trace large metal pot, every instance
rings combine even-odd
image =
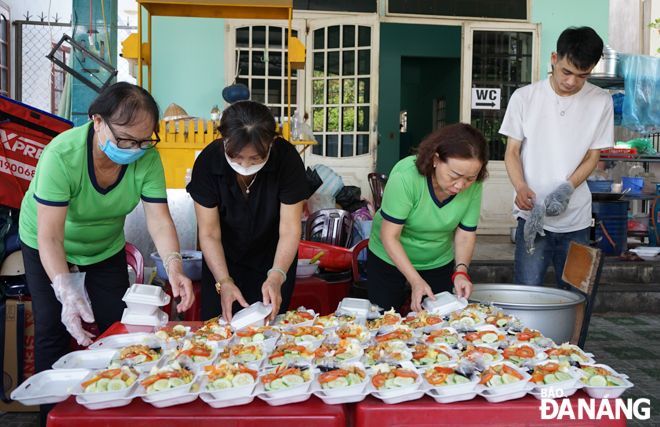
[[[580,294],[554,288],[506,284],[485,284],[481,285],[474,285],[474,290],[469,300],[475,302],[487,299],[500,308],[506,313],[515,316],[523,322],[526,327],[540,331],[545,336],[559,344],[569,341],[573,335],[575,324],[575,313],[577,305],[584,303],[585,298]]]

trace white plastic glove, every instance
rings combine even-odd
[[[550,217],[558,216],[564,213],[568,205],[571,196],[574,191],[574,187],[570,180],[561,184],[551,193],[545,198],[546,215]]]
[[[70,335],[75,338],[79,345],[87,347],[92,344],[94,335],[82,328],[81,319],[89,323],[95,322],[89,298],[84,285],[85,273],[70,273],[68,274],[61,274],[56,277],[52,286],[58,300],[62,305],[62,310],[61,319]]]
[[[535,250],[534,242],[537,233],[541,236],[545,236],[543,228],[546,209],[545,203],[542,201],[532,200],[533,208],[524,226],[524,239],[526,246],[526,250],[531,256]]]

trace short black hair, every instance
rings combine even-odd
[[[252,146],[262,158],[266,158],[271,143],[277,134],[278,129],[273,115],[267,106],[258,102],[248,100],[235,102],[226,109],[223,112],[218,129],[222,137],[226,142],[226,153],[230,158],[234,158],[244,149],[249,146]]]
[[[158,105],[152,95],[142,87],[125,82],[119,82],[110,86],[97,97],[91,104],[88,110],[88,115],[91,120],[94,115],[99,115],[106,121],[116,125],[123,126],[133,124],[135,120],[141,118],[140,112],[150,117],[154,124],[154,133],[158,131],[160,114]]]
[[[557,42],[557,53],[558,59],[566,59],[580,70],[586,70],[597,64],[602,55],[604,45],[600,36],[590,27],[570,27],[562,32]]]

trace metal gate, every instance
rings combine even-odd
[[[66,72],[45,57],[65,33],[71,36],[72,30],[71,24],[35,21],[13,21],[16,27],[15,36],[15,74],[16,78],[15,91],[15,99],[45,111],[56,114],[64,83]],[[136,79],[129,74],[131,64],[122,57],[118,57],[117,65],[118,71],[117,81],[126,81],[136,84]],[[118,52],[121,52],[121,43],[132,33],[137,32],[137,26],[117,26]],[[63,51],[59,55],[68,56],[69,52]]]

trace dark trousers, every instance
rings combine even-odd
[[[398,312],[403,304],[405,296],[405,287],[407,280],[403,274],[394,266],[383,260],[368,250],[367,257],[367,267],[368,277],[367,284],[369,301],[386,310],[393,308]],[[452,292],[454,286],[451,278],[453,274],[454,266],[454,260],[444,266],[429,270],[418,270],[419,275],[429,284],[435,294],[445,291]],[[404,315],[408,313],[401,313]]]
[[[265,272],[260,272],[244,266],[233,264],[227,261],[227,265],[229,274],[234,280],[236,285],[240,290],[244,298],[249,305],[259,301],[263,301],[263,296],[261,288],[267,277]],[[222,312],[221,297],[217,292],[215,286],[216,281],[203,258],[202,267],[201,294],[201,320],[207,320],[219,316]],[[292,296],[295,283],[298,257],[296,255],[287,273],[287,279],[282,285],[281,290],[282,302],[278,313],[283,313],[287,311]],[[234,302],[232,309],[232,315],[244,308],[238,302]],[[281,273],[275,272],[271,274],[279,274]]]
[[[61,320],[62,306],[55,296],[50,280],[40,260],[39,251],[22,243],[23,257],[28,288],[31,296],[35,331],[35,374],[50,369],[59,358],[70,352],[71,337]],[[126,254],[123,248],[118,253],[103,261],[88,266],[78,266],[79,270],[86,273],[85,284],[92,306],[94,317],[100,333],[104,332],[115,322],[121,320],[125,304],[122,299],[129,285]],[[54,405],[41,405],[41,421],[44,426],[47,414]]]

